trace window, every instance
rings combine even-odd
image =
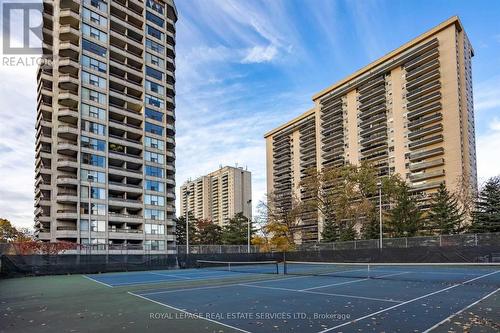
[[[160,108],[164,108],[165,104],[164,105],[164,100],[160,98],[149,95],[146,94],[145,99],[146,104],[154,106]]]
[[[160,136],[163,135],[163,127],[146,122],[145,125],[145,131],[153,134],[160,135]]]
[[[148,11],[146,13],[146,19],[149,21],[154,23],[159,26],[163,28],[164,26],[164,19],[160,18],[159,16],[155,15],[152,13]]]
[[[146,175],[149,176],[161,178],[165,177],[164,176],[164,169],[159,167],[149,166],[151,165],[146,165]]]
[[[163,150],[164,148],[164,142],[161,140],[145,136],[145,143],[146,147],[154,148],[156,149]]]
[[[106,205],[102,204],[96,204],[92,203],[91,206],[91,214],[94,215],[106,215]]]
[[[165,225],[153,224],[146,223],[145,226],[145,230],[146,234],[151,234],[164,235],[165,233]]]
[[[164,251],[165,249],[165,242],[161,240],[145,240],[145,248],[146,250],[159,251]]]
[[[157,56],[153,55],[149,53],[146,53],[146,61],[149,63],[162,68],[165,68],[165,64],[164,59]]]
[[[159,192],[164,192],[165,190],[164,184],[163,182],[148,180],[146,180],[145,183],[145,189],[147,190]]]
[[[85,50],[91,52],[100,56],[105,57],[107,53],[107,49],[106,48],[94,43],[89,41],[85,39],[84,38],[82,44],[83,50]]]
[[[146,80],[146,89],[152,92],[154,92],[161,95],[164,95],[164,87],[161,85],[151,81]]]
[[[146,209],[144,210],[145,214],[145,218],[147,219],[154,220],[164,220],[165,218],[164,212],[163,210],[151,209]]]
[[[106,104],[106,95],[93,90],[88,89],[86,88],[82,88],[82,99],[92,101],[101,104]]]
[[[103,78],[93,74],[83,71],[82,74],[82,79],[83,83],[89,84],[97,87],[105,89],[106,87],[106,79]]]
[[[81,136],[81,146],[85,148],[93,149],[99,151],[105,151],[105,141],[85,136]]]
[[[80,175],[81,181],[87,181],[90,179],[95,183],[105,183],[105,173],[91,170],[83,169],[81,169]]]
[[[105,228],[106,222],[101,220],[91,220],[91,231],[96,232],[105,232]]]
[[[82,123],[82,130],[96,134],[101,135],[105,135],[106,129],[107,128],[103,125],[89,121],[85,120],[83,120]]]
[[[146,66],[146,75],[156,79],[160,81],[163,81],[164,75],[162,72],[152,68],[148,66]]]
[[[82,56],[82,61],[83,67],[85,67],[94,70],[104,73],[106,73],[107,69],[107,67],[106,63],[100,61],[85,55]]]
[[[145,157],[146,161],[162,164],[164,163],[164,155],[162,154],[146,151],[145,153]]]
[[[147,49],[163,54],[164,54],[165,49],[164,46],[156,42],[149,39],[146,39],[146,45]]]
[[[84,0],[84,4],[89,5],[98,9],[104,12],[107,12],[107,5],[105,1],[103,0]]]
[[[82,111],[82,115],[85,116],[99,119],[104,120],[106,111],[103,109],[85,104],[82,103],[81,107]]]
[[[163,196],[155,195],[151,195],[147,194],[146,196],[145,194],[145,204],[149,205],[160,206],[164,206],[165,202],[165,200]]]
[[[83,36],[92,38],[104,43],[108,42],[107,41],[107,34],[104,32],[98,29],[87,24],[83,24],[82,30],[83,32]]]
[[[146,25],[146,32],[147,34],[156,38],[162,41],[164,41],[164,34],[159,30],[149,25]]]
[[[100,167],[105,167],[105,157],[93,154],[86,153],[82,153],[82,164],[86,164],[95,166]]]
[[[91,238],[91,244],[93,249],[101,250],[105,250],[106,248],[106,239],[96,238]],[[89,242],[87,237],[83,238],[81,238],[81,244],[88,245],[89,245]]]
[[[158,13],[164,15],[165,9],[165,8],[164,4],[156,0],[147,0],[146,3],[147,7],[152,9]]]
[[[145,112],[146,118],[148,118],[161,122],[163,121],[163,115],[165,115],[161,112],[153,110],[149,108],[145,108]]]
[[[96,199],[106,199],[106,192],[104,188],[101,188],[92,186],[91,189],[91,198]],[[83,198],[88,198],[88,186],[81,186],[80,189],[80,196]]]
[[[107,19],[104,17],[86,8],[83,8],[83,18],[96,24],[105,27],[107,27]]]

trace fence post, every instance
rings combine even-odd
[[[357,249],[357,243],[355,239],[354,242],[354,249]]]
[[[477,234],[474,234],[475,245],[477,248],[478,244]]]
[[[405,237],[405,248],[408,248],[408,237]]]
[[[439,247],[442,247],[442,235],[439,235]]]

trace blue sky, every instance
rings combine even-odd
[[[497,152],[500,146],[500,22],[500,1],[398,1],[254,0],[177,0],[179,19],[177,29],[177,184],[226,165],[248,166],[253,178],[253,203],[262,200],[265,192],[265,150],[264,133],[310,108],[312,95],[454,15],[459,16],[474,47],[473,72],[475,96],[479,176],[481,180],[500,173],[500,159]],[[33,209],[34,127],[36,115],[36,86],[34,68],[8,68],[0,66],[0,179],[0,216],[9,218],[18,225],[31,226]]]

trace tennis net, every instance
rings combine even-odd
[[[244,273],[267,274],[279,274],[279,266],[278,261],[224,261],[202,260],[197,260],[197,267],[201,269],[205,269],[221,271],[239,272]]]
[[[474,283],[495,284],[500,286],[500,263],[345,263],[323,262],[309,262],[285,261],[284,273],[290,275],[328,276],[335,277],[361,279],[400,280],[411,281],[419,281],[443,283]]]

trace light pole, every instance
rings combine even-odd
[[[250,253],[251,243],[250,236],[251,238],[251,218],[248,218],[247,223],[247,253]],[[251,216],[251,212],[250,214],[251,208],[251,204],[252,200],[251,199],[247,201],[247,205],[249,206],[249,214],[247,215]]]
[[[91,188],[93,177],[93,175],[88,174],[88,175],[87,179],[89,184],[88,187],[88,241],[90,252],[91,250],[92,245],[91,242]]]
[[[382,185],[380,182],[376,185],[378,186],[379,198],[379,248],[382,249],[383,245],[383,236],[382,217]]]
[[[189,197],[191,193],[188,189],[186,192],[186,232],[186,254],[189,254]]]

